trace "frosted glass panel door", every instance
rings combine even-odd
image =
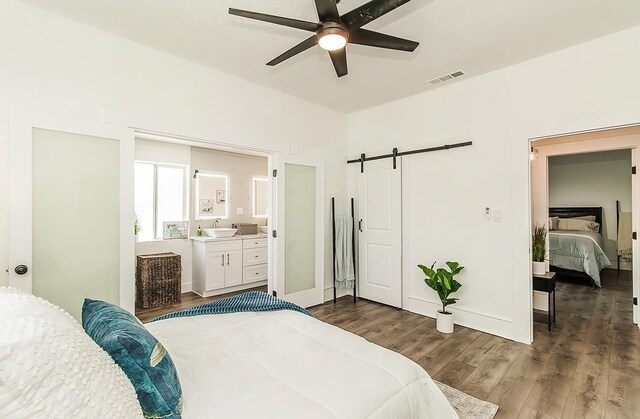
[[[129,145],[129,130],[98,126],[39,115],[30,114],[13,119],[10,145],[11,166],[10,227],[10,284],[29,291],[60,306],[80,320],[83,298],[101,299],[133,310],[133,223],[132,174],[133,160],[132,139]]]
[[[276,179],[277,209],[276,243],[277,265],[276,271],[277,285],[277,293],[279,297],[305,307],[323,303],[323,242],[324,230],[322,221],[323,209],[323,167],[320,161],[290,156],[278,157],[278,170]]]

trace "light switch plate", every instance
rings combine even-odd
[[[492,212],[493,220],[495,222],[502,222],[502,210],[496,209],[495,208]]]
[[[244,213],[244,209],[242,208],[237,208],[236,210],[236,214],[239,215],[243,215]]]

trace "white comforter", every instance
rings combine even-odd
[[[446,419],[458,417],[445,397],[422,368],[403,356],[368,342],[360,337],[300,313],[286,310],[276,312],[209,315],[170,319],[146,325],[167,349],[176,366],[183,391],[184,406],[183,419],[222,418],[430,418]]]

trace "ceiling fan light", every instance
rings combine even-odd
[[[348,32],[342,27],[337,25],[331,26],[326,25],[322,30],[320,30],[317,34],[318,43],[321,48],[328,51],[334,51],[339,50],[345,47],[347,43],[348,39]]]
[[[339,34],[329,34],[322,36],[319,40],[319,44],[322,49],[329,51],[335,51],[344,48],[347,42],[346,38]]]

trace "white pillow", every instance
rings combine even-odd
[[[558,223],[558,230],[583,231],[592,231],[599,232],[599,224],[595,222],[581,219],[571,218],[565,219],[560,219]]]
[[[596,216],[594,215],[586,215],[588,216],[572,217],[570,219],[582,220],[585,220],[595,222],[596,218]]]
[[[0,287],[0,418],[142,418],[142,413],[133,386],[124,373],[104,351],[88,336],[74,319],[63,310],[42,299],[14,289]]]

